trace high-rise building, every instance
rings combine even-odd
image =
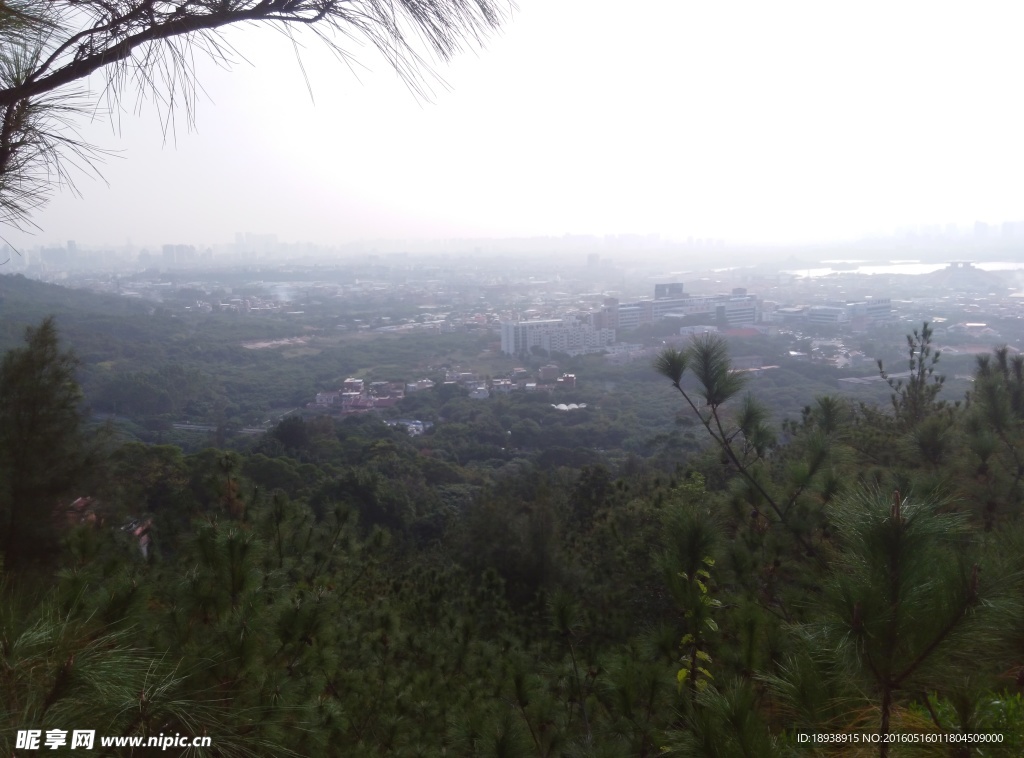
[[[679,281],[674,283],[670,283],[656,284],[654,296],[656,300],[668,298],[683,297],[684,293],[684,285]]]
[[[539,347],[544,350],[576,354],[598,351],[615,341],[615,331],[608,328],[599,328],[580,322],[573,318],[507,322],[501,323],[501,351],[509,355],[516,355],[529,352],[532,347]]]
[[[602,309],[594,314],[592,322],[595,328],[607,328],[616,331],[620,328],[619,323],[619,300],[613,297],[605,298]]]
[[[501,349],[503,353],[510,355],[516,355],[529,352],[530,348],[534,346],[540,346],[540,339],[542,334],[552,329],[562,327],[562,319],[548,319],[544,320],[501,322]]]
[[[719,323],[730,327],[752,325],[759,321],[759,309],[756,297],[748,296],[744,297],[731,297],[721,302],[717,303],[715,307],[716,319]]]

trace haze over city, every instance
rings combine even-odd
[[[354,47],[352,70],[332,58],[313,38],[300,38],[302,68],[286,36],[261,28],[228,31],[225,38],[239,53],[231,72],[198,58],[194,130],[189,130],[183,104],[165,142],[158,108],[127,93],[114,131],[103,114],[81,128],[84,139],[116,153],[100,166],[106,182],[79,175],[79,198],[65,188],[35,217],[35,233],[4,231],[14,248],[78,241],[78,245],[230,242],[239,230],[277,234],[280,239],[330,245],[365,240],[632,234],[778,244],[852,240],[907,229],[972,230],[976,220],[997,225],[1021,220],[1024,112],[1015,95],[1024,53],[1016,38],[1024,12],[1015,2],[973,6],[865,3],[843,7],[793,2],[758,4],[640,3],[623,13],[618,3],[520,0],[509,21],[481,50],[463,52],[449,65],[434,61],[429,97],[415,95],[372,49]],[[96,77],[91,89],[100,104],[103,82]]]
[[[500,756],[1024,756],[1024,117],[1018,81],[1024,62],[1020,4],[754,2],[511,0],[0,0],[0,748],[0,756],[55,750],[127,754],[437,758]],[[98,176],[78,173],[73,193],[53,153],[83,77],[110,71],[118,111],[108,121],[103,79],[89,82],[97,112],[80,137],[107,156]],[[333,31],[346,43],[335,61],[311,33]],[[231,71],[191,54],[211,45],[234,60]],[[427,71],[406,39],[438,53]],[[132,77],[158,83],[138,103]]]

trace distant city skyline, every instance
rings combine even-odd
[[[1000,234],[1002,222],[1020,223],[1024,203],[1023,110],[1015,102],[1016,73],[1024,68],[1024,49],[1016,40],[1024,8],[1009,1],[966,7],[916,2],[833,6],[810,2],[637,4],[626,12],[611,2],[523,0],[505,30],[483,49],[434,68],[440,78],[431,102],[419,102],[381,59],[355,48],[358,78],[309,39],[301,39],[312,102],[288,39],[265,29],[230,30],[226,38],[253,66],[241,61],[230,73],[200,59],[195,131],[180,118],[165,147],[156,109],[144,103],[136,116],[130,94],[115,132],[102,117],[82,127],[82,138],[114,152],[101,168],[107,182],[80,175],[80,199],[65,188],[35,219],[37,234],[0,230],[18,248],[75,240],[82,245],[230,242],[238,229],[277,234],[279,239],[333,246],[378,239],[449,239],[657,233],[667,240],[724,239],[730,244],[808,244],[890,236],[898,229],[955,225],[969,235],[979,221]],[[91,84],[101,103],[102,81]]]
[[[730,249],[736,247],[748,249],[799,250],[810,248],[844,247],[920,239],[970,245],[980,243],[1024,243],[1024,221],[976,222],[970,225],[946,224],[923,224],[896,228],[887,234],[866,235],[859,238],[832,242],[756,243],[709,237],[668,238],[659,234],[609,234],[601,235],[573,234],[520,237],[463,237],[403,239],[399,238],[360,239],[330,243],[318,243],[307,240],[283,238],[274,232],[235,232],[230,239],[182,241],[138,241],[132,239],[91,243],[76,239],[42,241],[37,238],[23,249],[48,249],[65,247],[72,251],[146,249],[156,256],[167,246],[190,246],[201,250],[210,249],[225,250],[235,248],[259,252],[287,248],[345,249],[372,252],[377,249],[389,252],[424,252],[444,253],[449,250],[463,250],[483,245],[501,250],[542,250],[553,247],[599,252],[668,248]],[[6,245],[0,240],[0,249]]]

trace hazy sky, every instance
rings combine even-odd
[[[247,59],[228,72],[203,63],[195,130],[179,121],[176,140],[164,144],[155,107],[144,104],[137,118],[130,93],[118,132],[102,121],[83,129],[86,138],[120,153],[102,168],[107,182],[81,178],[81,199],[63,191],[35,220],[43,229],[33,236],[5,232],[10,241],[26,245],[76,239],[80,244],[232,241],[235,232],[275,233],[283,240],[327,243],[376,238],[642,233],[772,242],[848,238],[923,223],[1024,220],[1024,104],[1019,83],[1024,72],[1024,3],[1011,2],[833,2],[650,0],[518,0],[519,10],[486,48],[436,68],[450,88],[436,87],[432,102],[417,100],[373,50],[353,51],[367,68],[356,76],[310,40],[303,57],[315,99],[311,100],[289,42],[278,32],[256,28],[229,32],[229,39]]]

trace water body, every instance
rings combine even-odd
[[[802,278],[807,277],[813,278],[835,274],[890,274],[913,275],[929,274],[946,268],[949,263],[925,263],[918,261],[895,261],[885,264],[874,264],[863,261],[836,261],[821,261],[831,266],[787,270],[786,273]],[[1024,263],[1004,261],[973,262],[975,268],[986,271],[1024,270]]]

